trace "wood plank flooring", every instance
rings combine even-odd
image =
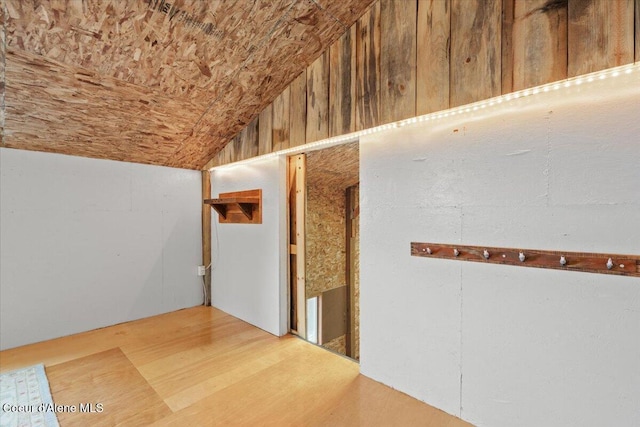
[[[91,413],[59,413],[60,426],[110,426],[114,425],[201,426],[215,425],[236,426],[406,426],[461,427],[469,424],[408,396],[360,375],[358,364],[292,336],[276,337],[212,307],[197,307],[0,352],[0,372],[44,362],[55,404],[101,403],[104,411]]]

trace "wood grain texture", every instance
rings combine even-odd
[[[206,143],[216,137],[230,138],[237,132],[241,131],[244,126],[270,102],[271,97],[265,99],[267,93],[278,93],[294,74],[286,74],[290,77],[286,81],[278,78],[278,73],[267,74],[257,71],[276,66],[280,72],[287,70],[298,72],[302,63],[305,67],[324,51],[341,34],[342,26],[335,19],[326,13],[315,3],[310,0],[294,2],[284,18],[269,37],[283,41],[283,46],[273,46],[263,53],[257,51],[249,57],[243,67],[228,77],[226,90],[209,104],[206,111],[194,127],[193,134],[187,137],[182,145],[188,147],[191,151],[199,149],[209,151],[213,149]],[[183,153],[177,152],[172,161],[180,162],[182,158],[192,156],[189,152]],[[303,52],[309,52],[308,57]]]
[[[343,286],[347,283],[346,204],[346,189],[359,182],[359,144],[356,142],[310,152],[307,156],[307,172],[306,243],[306,298],[322,295],[321,309],[323,313],[333,313],[331,319],[323,319],[321,328],[322,345],[341,354],[349,355],[347,349],[351,343],[344,335],[346,330],[340,329],[339,333],[328,325],[335,325],[335,321],[343,319],[342,315],[336,319],[334,302],[325,298],[326,292]]]
[[[222,163],[220,164],[225,164],[234,161],[235,157],[235,145],[232,141],[231,143],[227,144],[224,149],[220,152],[222,155]]]
[[[221,224],[262,224],[262,189],[255,189],[253,190],[246,190],[234,192],[220,193],[219,198],[205,199],[204,203],[214,209],[218,214],[218,222]]]
[[[189,118],[200,113],[201,105],[178,101],[168,96],[155,93],[152,89],[127,83],[112,77],[106,77],[87,69],[71,66],[20,50],[13,50],[9,47],[6,62],[5,135],[2,146],[12,148],[68,154],[161,165],[165,164],[179,146],[180,140],[190,133]]]
[[[290,86],[289,106],[290,114],[289,130],[290,136],[290,147],[306,144],[307,98],[307,73],[305,69],[297,78],[293,80]]]
[[[513,57],[514,53],[513,41],[514,36],[515,4],[517,0],[502,0],[502,25],[501,42],[502,46],[501,59],[501,90],[503,94],[509,93],[513,91],[514,83],[513,85],[514,61]]]
[[[356,25],[353,25],[343,36],[330,47],[329,78],[329,111],[328,136],[342,135],[356,130]]]
[[[126,356],[119,347],[46,368],[46,372],[51,388],[52,398],[57,405],[76,405],[80,403],[103,404],[103,411],[99,413],[78,413],[64,412],[56,414],[60,425],[81,427],[89,424],[93,426],[133,425],[149,425],[172,414],[171,410]]]
[[[381,44],[380,87],[381,123],[387,123],[415,116],[416,112],[416,50],[417,30],[416,26],[417,14],[416,1],[403,1],[381,0]]]
[[[393,107],[387,79],[383,78],[381,67],[383,62],[387,75],[393,68],[393,56],[398,57],[416,47],[415,92],[415,114],[423,114],[507,93],[516,90],[562,79],[568,76],[599,68],[592,65],[606,63],[607,67],[633,61],[634,44],[638,51],[640,42],[633,42],[640,34],[640,0],[414,0],[400,1],[385,0],[374,2],[355,24],[355,76],[356,84],[355,107],[355,129],[360,130],[378,126],[383,122],[381,111],[381,95],[385,91],[385,115],[401,116],[402,107]],[[333,102],[341,98],[331,92],[337,89],[334,76],[343,74],[341,62],[336,63],[339,41],[330,50],[329,135],[340,135],[334,125],[340,106]],[[405,47],[402,41],[390,41],[404,30],[393,24],[404,7],[408,16],[412,11],[409,3],[417,8],[415,41],[411,40]],[[570,42],[569,5],[572,9],[574,42]],[[383,20],[395,35],[380,34]],[[634,10],[637,23],[635,35],[633,31]]]
[[[640,63],[640,0],[635,0],[634,6],[635,12],[635,61]]]
[[[568,10],[566,0],[526,0],[515,2],[513,33],[513,90],[519,90],[567,78],[567,40]]]
[[[307,186],[306,237],[306,298],[312,298],[332,289],[345,286],[345,270],[346,266],[345,245],[345,188],[324,184],[313,176],[313,171],[307,170],[308,179],[313,179],[316,184]],[[337,335],[331,337],[325,334],[326,342],[344,334],[344,330]],[[324,307],[328,310],[332,307]]]
[[[452,0],[451,31],[450,101],[450,107],[466,104],[499,95],[501,91],[501,12],[502,0]]]
[[[232,157],[234,160],[232,161],[237,161],[241,160],[242,152],[242,146],[243,136],[242,132],[236,135],[232,140],[232,144],[234,148],[232,152],[231,153]]]
[[[360,268],[360,197],[360,188],[358,184],[352,188],[353,204],[351,249],[352,249],[353,264],[351,273],[352,277],[352,301],[351,299],[352,311],[351,313],[353,321],[352,323],[353,327],[351,334],[352,343],[351,345],[352,357],[357,360],[360,360]]]
[[[281,94],[277,96],[273,102],[273,133],[272,142],[274,151],[281,150],[290,147],[290,86],[288,86]]]
[[[342,23],[347,28],[351,26],[354,21],[353,16],[360,17],[369,6],[377,0],[355,0],[348,2],[340,2],[328,0],[315,0],[318,4],[336,19]]]
[[[267,40],[271,32],[281,24],[292,4],[290,0],[260,2],[253,7],[221,1],[203,2],[192,0],[175,3],[148,1],[54,2],[16,1],[7,1],[10,19],[8,23],[12,36],[9,41],[12,46],[72,66],[90,69],[106,77],[111,77],[137,85],[158,88],[160,92],[170,96],[191,99],[215,96],[220,81],[240,66],[248,55]],[[211,31],[196,24],[210,24]]]
[[[469,245],[411,242],[411,255],[420,257],[433,258],[441,258],[462,261],[466,261],[508,265],[522,267],[529,267],[606,274],[640,277],[640,255],[609,254],[599,253],[588,253],[565,251],[513,248],[472,246]],[[612,262],[609,269],[608,260]],[[522,253],[524,260],[519,258]],[[561,262],[564,257],[564,264]]]
[[[307,154],[307,186],[325,186],[345,189],[358,183],[359,181],[359,142],[353,142],[320,150],[312,151]]]
[[[580,1],[570,1],[568,7],[568,73],[570,77],[600,70],[633,62],[634,54],[634,9],[633,0],[584,0]]]
[[[347,341],[346,344],[347,356],[359,361],[359,317],[360,309],[359,305],[360,285],[359,262],[360,241],[359,224],[359,183],[346,189],[345,199],[346,213],[346,252],[347,260],[346,277],[348,289],[348,295],[349,313],[348,324],[349,330],[346,337]]]
[[[327,138],[328,134],[329,110],[329,51],[325,51],[322,55],[315,60],[307,69],[306,82],[306,142],[312,142]]]
[[[421,425],[427,427],[462,427],[470,424],[361,375],[356,363],[292,336],[276,337],[212,307],[196,307],[1,352],[2,372],[36,363],[44,363],[55,403],[77,404],[89,400],[106,403],[102,414],[80,413],[68,414],[60,425],[287,425]]]
[[[288,254],[288,282],[289,328],[292,333],[297,334],[298,329],[297,294],[298,289],[297,284],[297,255],[298,251],[297,244],[296,222],[297,218],[296,211],[296,199],[297,195],[296,188],[297,178],[296,180],[297,170],[297,155],[287,157],[287,214],[286,218],[287,226],[287,245],[289,249]]]
[[[416,102],[416,115],[421,115],[449,108],[449,77],[450,55],[450,2],[446,0],[418,0],[417,23],[417,37]]]
[[[258,153],[260,155],[267,154],[271,152],[273,148],[273,104],[269,104],[265,109],[263,109],[259,116],[258,123],[258,136],[259,140],[258,145],[259,146]]]
[[[380,125],[380,91],[379,87],[380,77],[380,46],[381,42],[380,27],[380,2],[376,1],[370,9],[357,21],[356,48],[356,70],[357,86],[356,95],[357,99],[356,118],[356,127],[358,131]]]
[[[246,159],[257,156],[259,152],[258,127],[258,115],[241,131],[241,152],[239,160]]]
[[[306,157],[305,153],[295,156],[295,220],[294,224],[295,242],[297,249],[295,257],[295,280],[294,284],[296,288],[296,313],[297,317],[296,322],[297,327],[296,331],[298,335],[303,338],[307,338],[306,317],[306,282],[307,278],[306,267],[306,216],[307,200]]]
[[[203,278],[205,282],[205,305],[211,305],[211,262],[212,258],[211,241],[212,234],[211,231],[211,210],[208,205],[202,203],[202,213],[201,217],[202,221],[202,263],[205,267],[205,275]],[[211,175],[208,170],[204,170],[201,172],[202,180],[202,199],[205,200],[211,198]]]
[[[347,353],[347,348],[348,340],[346,334],[334,339],[327,342],[323,341],[322,347],[332,351],[332,352],[344,355],[348,354]]]
[[[4,125],[10,127],[7,142],[10,147],[153,164],[194,168],[201,168],[286,87],[292,79],[338,38],[360,15],[372,0],[322,1],[323,6],[311,0],[208,1],[188,0],[172,2],[154,0],[142,1],[41,2],[33,0],[7,0],[4,4],[7,52],[3,55],[17,73],[8,73],[3,80],[16,91],[7,93],[12,109],[3,112],[9,120]],[[53,143],[43,141],[44,136],[55,136]]]

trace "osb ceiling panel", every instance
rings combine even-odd
[[[6,45],[5,103],[0,120],[4,117],[2,146],[7,147],[199,169],[241,129],[282,91],[284,87],[346,30],[371,4],[373,0],[173,0],[68,0],[7,0],[1,17]]]
[[[345,189],[358,183],[359,181],[359,142],[355,142],[310,152],[307,155],[307,185],[310,187],[323,187]]]

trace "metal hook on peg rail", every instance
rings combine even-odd
[[[627,276],[640,277],[640,254],[592,253],[559,250],[531,249],[468,245],[457,243],[411,242],[411,255],[433,259],[447,259],[459,261],[466,261],[548,269]]]

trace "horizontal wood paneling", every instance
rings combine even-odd
[[[308,68],[309,72],[289,85],[261,115],[259,120],[271,121],[272,149],[276,150],[375,126],[415,115],[420,115],[589,72],[632,62],[638,59],[640,31],[640,0],[377,0],[319,60]],[[237,144],[214,158],[209,166],[239,159],[247,150]],[[259,125],[259,132],[269,132],[270,125]],[[327,74],[329,82],[327,105],[326,79]],[[347,125],[353,117],[354,125]]]

